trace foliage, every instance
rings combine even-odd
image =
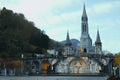
[[[11,10],[9,10],[5,8],[4,7],[1,11],[0,18],[0,53],[4,53],[3,57],[5,57],[5,55],[11,58],[12,58],[16,57],[22,53],[31,53],[38,52],[42,49],[47,49],[49,45],[49,37],[44,33],[43,32],[43,31],[35,27],[34,23],[30,21],[29,21],[25,18],[23,14],[19,13],[15,13]]]
[[[14,60],[12,61],[10,61],[6,63],[6,67],[8,67],[12,69],[16,68],[17,67],[21,67],[22,63],[22,61],[20,60],[15,60],[17,61]]]
[[[117,76],[110,75],[108,79],[106,80],[120,80],[120,78],[116,77]]]
[[[115,55],[114,61],[114,65],[118,67],[119,65],[120,67],[120,51],[119,53]]]

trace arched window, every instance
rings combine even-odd
[[[87,49],[85,47],[84,50],[85,54],[87,51]]]

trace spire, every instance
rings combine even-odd
[[[69,35],[69,31],[67,31],[67,35],[66,40],[69,41],[70,40]]]
[[[97,30],[97,35],[95,43],[95,53],[100,54],[101,54],[102,50],[102,43],[100,39],[99,30]]]
[[[85,4],[84,2],[83,8],[83,12],[82,17],[87,17],[85,5]]]
[[[67,40],[66,45],[71,45],[69,34],[69,31],[67,31],[67,35],[66,40],[66,42]]]
[[[96,42],[101,42],[99,32],[99,30],[97,30],[97,33]]]
[[[84,34],[88,34],[89,33],[88,26],[88,20],[85,7],[85,3],[83,6],[83,13],[81,18],[82,28],[82,29],[81,33]]]

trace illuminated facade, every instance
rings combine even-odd
[[[73,57],[72,58],[69,62],[69,59],[67,59],[63,61],[59,62],[59,63],[56,67],[56,72],[59,73],[100,73],[101,67],[98,63],[99,62],[94,61],[96,60],[89,59],[86,57],[81,58],[83,59],[79,58],[79,60],[77,57],[77,59]]]

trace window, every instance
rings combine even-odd
[[[84,23],[83,28],[83,32],[86,32],[86,25]]]
[[[85,54],[87,51],[85,47],[84,50]]]

